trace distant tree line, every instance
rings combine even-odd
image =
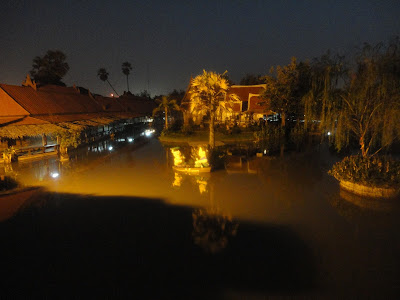
[[[339,150],[355,144],[359,146],[362,156],[373,155],[391,146],[395,140],[400,140],[400,41],[397,36],[386,43],[380,43],[373,45],[366,43],[359,49],[354,57],[347,59],[343,56],[329,52],[310,61],[298,61],[294,56],[288,65],[272,67],[266,76],[248,74],[241,80],[239,84],[266,84],[266,89],[263,95],[264,103],[273,111],[281,115],[281,126],[285,128],[287,120],[304,122],[304,128],[309,131],[311,127],[329,135],[330,142]]]
[[[293,57],[288,65],[272,67],[268,75],[258,75],[248,74],[241,79],[240,85],[261,84],[267,84],[263,96],[265,105],[281,116],[281,127],[285,128],[287,120],[303,121],[305,130],[316,129],[323,133],[331,133],[329,139],[336,149],[340,150],[352,144],[358,144],[363,156],[372,155],[390,147],[400,136],[400,67],[400,39],[396,37],[385,43],[380,43],[373,45],[366,43],[359,50],[354,57],[350,58],[328,52],[310,61],[299,61]],[[50,84],[65,86],[61,79],[67,74],[69,68],[65,54],[58,50],[49,50],[43,57],[37,56],[33,59],[32,69],[30,74],[39,86]],[[97,75],[101,81],[107,82],[116,94],[118,94],[108,79],[110,75],[105,68],[98,68]],[[175,104],[179,106],[185,92],[175,90],[167,96],[169,102],[175,99]],[[129,94],[129,76],[132,70],[130,62],[123,62],[122,67],[122,73],[127,77],[127,89]],[[225,73],[212,75],[220,76],[219,81],[230,86],[232,82]],[[151,99],[148,91],[143,91],[138,95]],[[160,104],[167,101],[160,95],[153,98],[161,100]]]

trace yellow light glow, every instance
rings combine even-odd
[[[174,164],[175,166],[179,166],[183,165],[183,163],[185,159],[186,158],[182,155],[180,150],[176,148],[171,148],[171,153],[173,154],[174,158]]]
[[[202,147],[199,147],[198,151],[194,151],[195,165],[196,168],[209,167],[208,161],[207,157],[206,152]]]
[[[183,177],[179,173],[175,172],[175,176],[174,181],[172,184],[173,187],[179,187],[181,186]]]
[[[200,177],[201,178],[196,178],[196,181],[198,185],[200,193],[201,194],[205,193],[207,191],[207,187],[208,183],[205,179]]]

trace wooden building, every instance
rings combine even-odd
[[[131,95],[124,95],[118,98],[113,98],[93,95],[87,90],[82,88],[55,86],[51,85],[38,87],[28,76],[22,86],[0,84],[0,151],[5,151],[12,146],[16,149],[44,146],[53,146],[59,144],[56,138],[57,133],[68,131],[78,132],[84,136],[86,141],[100,138],[113,132],[123,130],[126,125],[148,121],[155,106],[153,101]]]

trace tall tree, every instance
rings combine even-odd
[[[226,95],[229,88],[229,84],[227,79],[225,77],[226,72],[222,74],[218,74],[214,72],[210,71],[210,72],[203,70],[203,74],[197,76],[192,80],[189,92],[190,94],[191,100],[194,105],[195,109],[200,110],[207,110],[210,116],[209,135],[209,145],[211,149],[215,147],[214,121],[215,123],[215,113],[219,106],[221,102],[228,101],[233,101],[237,99],[236,95],[232,94],[230,99],[226,99]]]
[[[167,96],[162,96],[162,98],[160,99],[156,99],[156,103],[160,104],[153,110],[153,116],[157,114],[159,112],[164,112],[165,124],[165,128],[167,131],[168,127],[168,113],[174,110],[178,110],[180,109],[176,102],[176,100],[169,100]]]
[[[174,89],[173,91],[168,94],[168,98],[171,99],[176,99],[178,105],[180,105],[182,100],[185,95],[186,91],[182,90],[177,91],[179,90]]]
[[[320,120],[319,126],[322,131],[333,132],[336,125],[336,121],[338,112],[336,110],[337,106],[334,104],[341,101],[340,97],[341,89],[346,83],[348,79],[348,66],[345,61],[345,57],[338,54],[332,55],[329,50],[325,54],[320,57],[313,59],[310,68],[310,83],[311,85],[307,94],[303,97],[305,121],[304,123],[306,127],[313,123],[314,120]]]
[[[103,82],[107,81],[107,82],[110,86],[117,96],[119,96],[115,89],[114,88],[111,84],[108,79],[109,74],[105,68],[100,68],[99,70],[98,68],[97,75],[101,81],[102,80]]]
[[[132,69],[132,67],[130,63],[128,62],[124,62],[122,65],[122,71],[125,76],[126,74],[127,80],[127,86],[128,92],[130,91],[129,88],[129,80],[128,80],[130,72]]]
[[[58,50],[48,50],[46,54],[43,57],[37,56],[33,59],[32,70],[29,72],[38,85],[42,85],[41,86],[50,84],[54,85],[65,86],[65,84],[61,80],[67,73],[69,69],[69,65],[66,61],[66,55],[62,51]]]
[[[400,43],[398,39],[393,41],[387,46],[380,44],[373,46],[366,43],[358,57],[356,69],[350,75],[351,80],[345,88],[342,98],[343,101],[336,104],[340,106],[338,110],[337,121],[337,125],[335,137],[335,144],[338,149],[348,144],[352,139],[358,142],[363,157],[377,153],[383,149],[390,146],[394,140],[400,138]]]
[[[266,89],[262,96],[268,101],[272,111],[280,114],[281,116],[282,127],[285,127],[287,115],[293,115],[297,117],[303,114],[303,107],[301,103],[302,98],[306,92],[308,83],[307,76],[302,77],[300,74],[306,74],[307,64],[302,63],[298,65],[295,58],[293,57],[287,66],[277,66],[276,69],[271,68],[270,75],[265,76]]]

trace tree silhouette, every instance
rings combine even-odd
[[[337,120],[335,139],[336,147],[348,144],[349,137],[357,140],[363,157],[372,156],[385,148],[389,148],[392,143],[400,138],[400,83],[400,50],[400,40],[396,40],[387,46],[381,44],[373,45],[365,44],[358,58],[357,65],[357,69],[350,74],[351,79],[341,95],[342,103],[336,110],[338,112],[336,116]],[[376,152],[371,154],[371,150]]]
[[[158,107],[153,110],[153,116],[159,112],[162,111],[165,113],[165,129],[168,129],[168,112],[170,112],[173,110],[178,110],[180,109],[178,105],[176,104],[176,100],[169,100],[167,96],[162,96],[162,98],[161,99],[157,99],[156,101],[159,105]]]
[[[107,81],[107,82],[113,90],[117,96],[119,96],[115,89],[114,88],[111,84],[108,79],[109,74],[105,68],[100,68],[99,70],[98,68],[97,75],[101,81],[102,80],[103,82]]]
[[[132,70],[132,67],[130,63],[128,62],[124,62],[122,65],[122,71],[125,76],[126,74],[127,80],[127,86],[128,92],[130,91],[129,88],[129,82],[128,78],[130,73],[130,70]]]
[[[265,83],[265,81],[261,75],[250,74],[246,74],[240,81],[239,84],[242,85],[257,85]]]
[[[38,85],[42,85],[41,86],[50,84],[62,86],[66,85],[60,80],[65,76],[69,69],[69,65],[65,62],[66,56],[62,51],[58,50],[48,50],[46,54],[43,57],[37,56],[33,59],[32,70],[29,72]]]

